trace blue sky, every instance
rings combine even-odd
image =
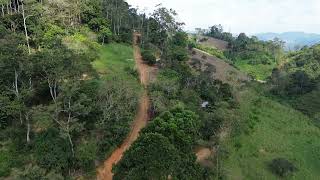
[[[185,30],[193,30],[198,27],[205,28],[215,24],[222,24],[225,28],[225,30],[235,33],[245,32],[249,34],[253,34],[263,32],[276,32],[299,31],[314,33],[320,33],[320,0],[128,0],[126,1],[134,7],[138,6],[141,11],[151,12],[157,4],[161,3],[165,7],[175,9],[179,15],[178,19],[186,23]]]

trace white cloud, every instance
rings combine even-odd
[[[251,34],[261,32],[274,32],[297,31],[320,33],[320,0],[237,0],[159,0],[127,0],[128,3],[134,6],[139,6],[141,10],[146,7],[148,8],[148,12],[152,11],[156,5],[162,3],[165,7],[174,9],[178,12],[180,20],[186,23],[185,29],[192,30],[197,27],[207,28],[208,27],[215,24],[220,24],[224,25],[226,31],[230,30],[234,33],[245,32]]]

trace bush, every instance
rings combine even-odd
[[[273,160],[272,161],[269,165],[270,170],[275,174],[281,177],[285,177],[296,171],[297,171],[297,169],[292,163],[287,160],[283,158],[277,158]]]
[[[66,140],[60,137],[59,131],[55,129],[49,129],[49,130],[38,135],[35,140],[35,144],[34,148],[35,152],[35,158],[38,165],[42,168],[44,168],[48,170],[55,170],[58,172],[67,172],[70,167],[72,159],[72,156],[70,147]]]
[[[95,166],[95,162],[94,162],[97,156],[98,148],[95,140],[93,139],[88,140],[90,141],[85,141],[80,143],[77,148],[76,151],[76,155],[77,163],[78,167],[82,167],[81,168],[86,170],[87,171],[94,170]]]
[[[156,58],[152,52],[153,51],[147,50],[143,50],[142,53],[142,57],[145,62],[146,60],[146,63],[150,65],[154,65],[156,62]]]

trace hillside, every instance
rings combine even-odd
[[[203,71],[209,74],[212,74],[213,79],[219,80],[223,82],[228,83],[235,86],[238,85],[242,85],[246,82],[252,80],[246,74],[240,71],[229,64],[223,60],[216,57],[204,51],[199,50],[197,49],[193,49],[191,53],[191,58],[189,62],[190,65],[195,69]]]
[[[286,32],[282,33],[267,33],[255,34],[260,40],[267,41],[273,40],[276,38],[278,38],[286,43],[285,46],[286,50],[295,50],[301,48],[305,46],[311,46],[320,43],[320,35],[318,34],[309,33],[299,32]]]
[[[291,52],[285,52],[281,40],[263,41],[242,33],[237,36],[223,30],[222,25],[215,25],[205,30],[197,28],[197,36],[184,33],[184,26],[175,10],[166,8],[159,3],[150,14],[135,8],[123,0],[61,0],[57,1],[21,0],[0,0],[0,180],[70,180],[74,179],[123,180],[165,180],[266,179],[318,179],[320,163],[320,98],[320,45],[315,45]]]
[[[222,141],[221,153],[226,153],[221,156],[226,158],[220,160],[219,164],[221,173],[225,175],[228,179],[260,179],[280,179],[269,170],[269,166],[273,159],[279,158],[283,158],[288,160],[296,166],[297,170],[290,179],[317,179],[320,174],[316,167],[319,167],[320,145],[319,141],[317,140],[320,135],[320,129],[313,124],[311,120],[300,112],[292,109],[292,108],[281,104],[264,96],[255,90],[261,91],[259,88],[255,89],[248,88],[240,92],[239,96],[240,106],[236,113],[238,118],[236,120],[237,127],[232,135]]]
[[[196,39],[197,37],[197,42],[202,45],[207,46],[208,46],[219,49],[219,50],[224,51],[228,49],[229,43],[229,42],[215,38],[207,36],[197,36]]]

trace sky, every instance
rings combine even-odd
[[[278,33],[291,31],[313,33],[320,33],[320,0],[127,0],[128,3],[134,7],[138,6],[141,12],[144,11],[148,13],[152,12],[155,8],[155,6],[161,3],[163,7],[175,9],[178,14],[178,20],[186,23],[184,29],[188,31],[192,31],[196,28],[207,28],[216,24],[222,24],[226,32],[227,31],[236,34],[243,32],[250,34],[269,32],[274,32]]]

